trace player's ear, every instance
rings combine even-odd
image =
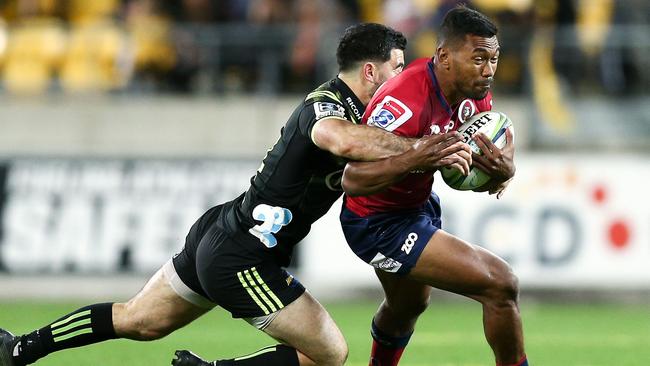
[[[362,74],[363,80],[367,81],[374,84],[377,72],[377,67],[371,62],[365,62],[362,67]]]
[[[436,59],[438,60],[438,64],[444,68],[448,70],[450,67],[450,51],[448,47],[441,46],[437,48],[436,53]]]

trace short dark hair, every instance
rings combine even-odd
[[[469,8],[464,5],[459,5],[446,13],[441,26],[439,34],[439,43],[446,42],[453,44],[459,41],[463,41],[466,35],[475,35],[481,37],[490,38],[498,34],[498,29],[490,19],[483,14],[475,10]]]
[[[336,53],[338,65],[340,71],[348,71],[358,63],[364,61],[385,62],[390,60],[392,50],[395,49],[405,50],[407,41],[403,34],[389,27],[375,23],[361,23],[347,28],[340,40]]]

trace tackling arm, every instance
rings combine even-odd
[[[377,128],[365,125],[356,125],[347,120],[336,118],[326,118],[318,121],[314,126],[312,130],[312,141],[320,148],[329,151],[335,155],[353,160],[366,161],[371,161],[388,157],[403,153],[410,149],[417,140],[415,139],[398,136]]]
[[[347,195],[353,196],[368,195],[380,192],[406,177],[411,171],[432,171],[443,166],[453,166],[461,170],[464,174],[468,174],[471,163],[470,147],[462,141],[461,135],[456,132],[446,134],[429,136],[420,139],[408,150],[401,154],[373,162],[348,162],[345,168],[342,179],[342,186]]]

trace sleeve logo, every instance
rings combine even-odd
[[[375,107],[368,120],[368,125],[379,127],[388,131],[393,131],[410,119],[413,115],[413,112],[402,102],[391,96],[387,96]]]
[[[336,117],[345,118],[345,110],[343,106],[335,103],[327,102],[317,102],[313,104],[316,117],[317,120],[327,117],[332,117],[332,116]]]

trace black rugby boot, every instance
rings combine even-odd
[[[19,338],[15,336],[9,332],[5,330],[0,328],[0,366],[22,366],[13,360],[13,350]]]
[[[195,354],[187,350],[177,350],[175,353],[175,357],[170,364],[173,366],[214,366],[214,363],[212,363],[205,361]]]

